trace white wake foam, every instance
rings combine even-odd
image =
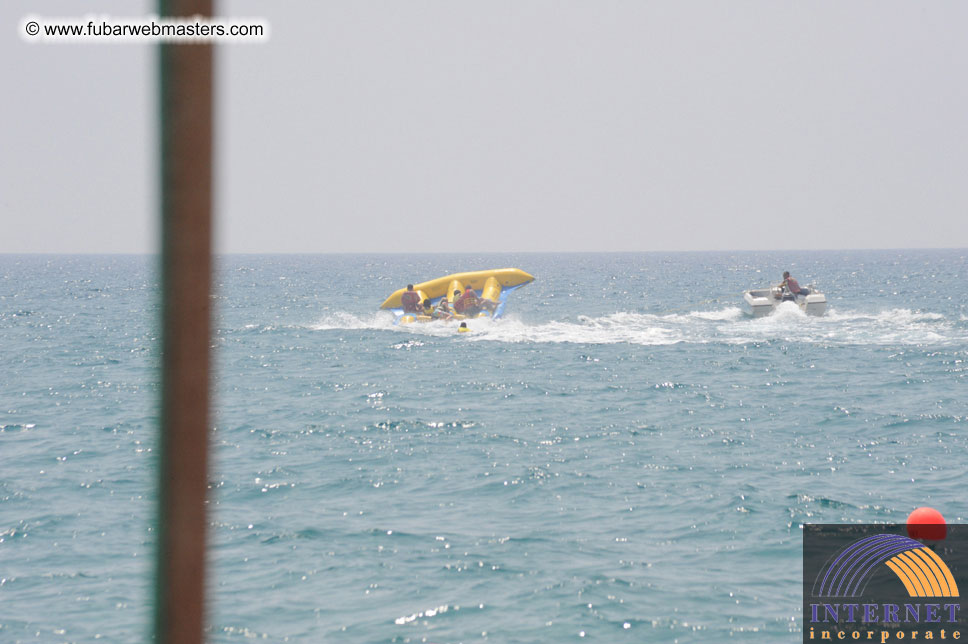
[[[360,316],[344,312],[335,312],[326,315],[316,323],[308,325],[310,329],[316,330],[357,329],[394,329],[394,315],[387,311],[379,311],[374,313]]]
[[[620,312],[599,316],[578,316],[568,319],[535,323],[525,322],[515,315],[495,321],[485,318],[468,320],[472,333],[461,336],[470,341],[493,341],[509,343],[556,343],[660,345],[719,342],[738,344],[776,340],[811,343],[891,345],[947,344],[968,342],[968,328],[939,314],[899,308],[872,313],[831,310],[823,317],[807,317],[794,303],[783,303],[769,316],[754,319],[736,307],[671,314]],[[454,321],[394,326],[392,313],[382,312],[360,316],[347,313],[331,313],[309,327],[316,330],[349,329],[373,329],[425,336],[455,336],[458,324]]]

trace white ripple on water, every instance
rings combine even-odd
[[[410,623],[422,618],[430,618],[446,612],[451,608],[447,605],[442,605],[436,607],[415,613],[395,619],[395,624],[402,625]]]
[[[968,329],[940,314],[899,308],[876,312],[862,312],[832,309],[824,317],[808,317],[792,303],[783,303],[772,315],[754,319],[737,307],[669,314],[619,312],[595,317],[587,316],[537,323],[526,322],[517,315],[498,320],[476,319],[467,321],[473,332],[461,338],[470,341],[488,341],[519,343],[632,344],[651,346],[691,343],[697,344],[714,342],[741,344],[779,340],[792,342],[855,345],[942,345],[968,342]],[[359,316],[348,313],[332,313],[309,327],[315,330],[356,329],[386,330],[418,335],[444,337],[456,335],[457,322],[394,326],[392,316],[385,311]]]

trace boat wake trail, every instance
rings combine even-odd
[[[338,312],[326,315],[319,322],[307,326],[313,330],[335,330],[344,329],[348,330],[359,329],[396,329],[393,323],[394,317],[392,313],[385,311],[380,311],[371,314],[358,316],[350,313]]]
[[[462,340],[487,342],[667,345],[681,343],[703,344],[708,343],[744,344],[773,341],[843,345],[947,345],[968,342],[968,329],[963,321],[954,321],[935,313],[896,309],[872,313],[831,310],[823,317],[808,317],[793,303],[785,303],[770,316],[754,319],[737,307],[672,314],[656,314],[620,312],[599,316],[582,316],[536,323],[528,322],[515,315],[500,320],[476,319],[467,321],[473,332],[462,336]],[[316,330],[349,329],[370,329],[439,337],[456,337],[457,322],[394,326],[392,316],[384,311],[376,314],[359,316],[335,312],[309,327]]]

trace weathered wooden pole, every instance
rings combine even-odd
[[[206,511],[209,417],[209,383],[212,196],[213,44],[174,42],[160,45],[162,273],[162,387],[160,453],[160,492],[157,527],[158,537],[154,640],[174,644],[202,643],[205,623]],[[161,17],[212,16],[212,0],[159,0]]]

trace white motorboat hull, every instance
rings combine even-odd
[[[785,301],[794,301],[806,315],[815,316],[822,316],[826,313],[827,302],[824,294],[812,289],[808,296],[799,296],[791,300],[788,293],[784,299],[777,289],[755,289],[744,292],[744,298],[749,308],[751,314],[755,317],[761,317],[771,314],[779,304]]]

